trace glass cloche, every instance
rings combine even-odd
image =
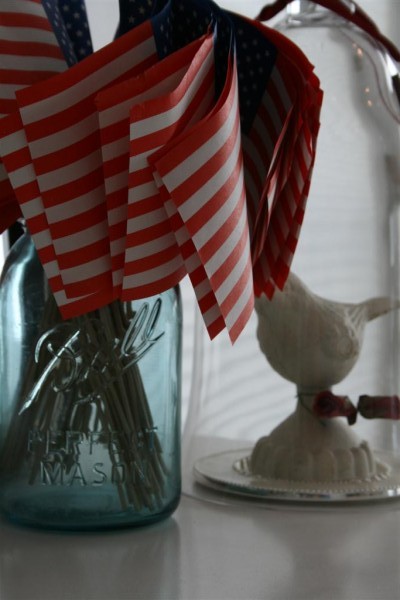
[[[210,342],[199,316],[197,328],[191,403],[184,433],[184,491],[189,494],[218,500],[251,497],[258,500],[347,501],[384,499],[400,496],[400,309],[400,104],[396,49],[391,54],[374,36],[352,23],[355,7],[351,2],[330,2],[341,7],[341,16],[312,2],[290,2],[285,17],[275,27],[293,41],[314,65],[324,93],[317,153],[304,222],[289,277],[282,290],[276,289],[272,299],[257,297],[255,311],[248,325],[234,346],[223,333]]]

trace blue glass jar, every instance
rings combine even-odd
[[[118,301],[83,316],[63,321],[48,287],[45,275],[29,235],[24,234],[12,248],[4,266],[0,287],[0,312],[1,322],[0,345],[0,509],[7,518],[23,524],[49,528],[86,530],[147,524],[171,515],[179,502],[181,482],[180,467],[180,403],[182,311],[179,288],[172,289],[158,296],[124,303]]]

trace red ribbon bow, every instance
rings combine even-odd
[[[320,418],[327,419],[338,417],[346,417],[350,426],[356,422],[358,414],[367,419],[381,419],[400,420],[400,399],[397,395],[389,396],[377,396],[361,395],[358,401],[357,408],[347,396],[338,396],[329,391],[321,391],[315,398],[313,404],[313,413]]]

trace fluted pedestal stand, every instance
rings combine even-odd
[[[322,419],[315,416],[312,411],[313,396],[299,394],[296,410],[269,435],[260,439],[255,446],[249,458],[249,468],[253,474],[270,479],[276,479],[294,482],[306,482],[327,483],[349,481],[369,481],[385,477],[388,472],[388,467],[376,459],[367,442],[360,440],[353,430],[347,425],[344,419]]]

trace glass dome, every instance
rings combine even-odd
[[[316,160],[304,222],[288,282],[282,292],[277,291],[270,305],[266,297],[258,301],[250,323],[233,347],[225,334],[210,342],[199,316],[197,324],[196,344],[190,408],[184,433],[184,492],[208,498],[210,488],[235,495],[249,494],[262,499],[340,500],[393,497],[400,494],[399,462],[400,454],[399,402],[400,384],[399,351],[400,247],[400,102],[394,61],[374,38],[334,13],[311,2],[291,2],[286,15],[275,27],[293,41],[315,66],[324,94]],[[320,338],[312,339],[321,306],[327,312]],[[346,440],[324,444],[319,435],[337,430]],[[285,305],[286,299],[299,294],[312,304]],[[349,352],[355,354],[349,362],[338,367],[338,357]],[[325,376],[323,362],[327,350],[329,376]],[[312,362],[313,378],[303,376]],[[266,446],[256,451],[256,442],[265,439]],[[296,373],[292,376],[290,360],[296,361]],[[334,348],[325,349],[335,337]]]

